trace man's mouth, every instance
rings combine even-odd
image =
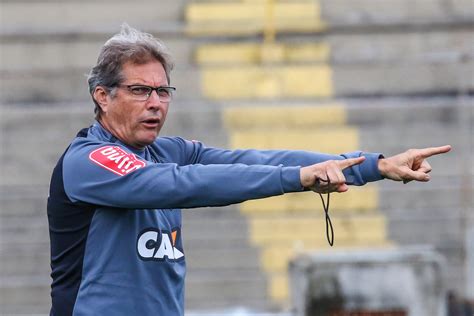
[[[146,128],[155,129],[159,126],[160,122],[160,119],[158,118],[149,118],[147,119],[141,121],[141,122]]]

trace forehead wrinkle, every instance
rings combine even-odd
[[[157,62],[152,62],[143,64],[128,63],[124,64],[122,69],[122,73],[127,84],[137,84],[146,85],[154,87],[162,86],[168,84],[166,74],[163,67],[161,63]],[[157,70],[152,72],[149,70]]]

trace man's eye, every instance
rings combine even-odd
[[[164,88],[160,88],[159,90],[158,88],[158,95],[161,97],[169,97],[170,95],[170,91],[168,89]]]
[[[130,89],[131,93],[135,95],[145,95],[149,93],[150,92],[150,88],[142,86],[131,86]]]

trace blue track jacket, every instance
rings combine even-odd
[[[202,143],[175,137],[161,137],[143,150],[134,149],[122,143],[96,122],[93,126],[80,132],[60,159],[52,174],[48,204],[48,215],[51,244],[52,307],[50,315],[184,315],[184,282],[186,270],[181,228],[181,209],[208,206],[221,206],[303,190],[300,183],[300,167],[332,159],[343,159],[365,155],[367,159],[362,164],[343,170],[348,184],[360,185],[381,179],[377,166],[379,154],[355,152],[338,156],[300,151],[226,150],[206,147]]]

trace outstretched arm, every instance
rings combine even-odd
[[[304,167],[328,161],[338,161],[364,156],[363,163],[350,165],[351,168],[346,168],[343,172],[346,184],[351,185],[363,185],[368,182],[377,181],[382,179],[377,166],[381,154],[377,153],[364,153],[360,151],[336,155],[297,150],[257,150],[253,149],[239,150],[227,150],[223,149],[206,147],[200,142],[192,142],[179,138],[169,138],[163,137],[158,140],[158,145],[163,148],[179,145],[182,149],[183,155],[186,159],[179,159],[182,165],[195,164],[233,164],[283,166],[299,166]],[[177,159],[170,160],[176,161]]]

